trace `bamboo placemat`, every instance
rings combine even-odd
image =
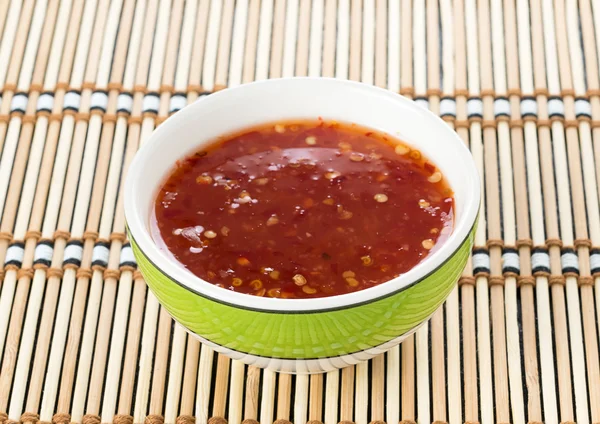
[[[0,421],[7,422],[192,424],[318,423],[478,423],[600,423],[600,372],[598,347],[600,312],[600,77],[600,2],[594,0],[253,0],[0,0],[0,279]],[[217,90],[254,80],[294,75],[319,75],[365,81],[404,94],[442,116],[470,147],[482,176],[485,196],[472,261],[445,305],[430,322],[399,347],[367,363],[321,375],[292,377],[248,367],[218,355],[186,334],[159,305],[132,264],[131,250],[125,238],[121,186],[131,158],[155,127],[186,104]]]

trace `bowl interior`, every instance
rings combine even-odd
[[[460,138],[440,119],[413,102],[394,93],[359,83],[323,78],[292,78],[257,82],[222,91],[201,99],[182,110],[161,125],[139,151],[130,168],[126,183],[125,209],[129,229],[137,244],[153,263],[175,280],[195,292],[222,302],[266,310],[319,310],[346,304],[361,303],[387,295],[413,283],[432,272],[453,254],[468,235],[476,219],[480,198],[480,184],[472,157]],[[449,239],[435,252],[409,272],[381,285],[354,293],[319,299],[277,299],[259,298],[218,288],[193,275],[157,247],[150,236],[150,218],[157,191],[177,160],[224,135],[263,123],[299,119],[315,119],[319,117],[346,123],[353,123],[387,133],[418,149],[439,167],[448,180],[455,194],[455,228]]]

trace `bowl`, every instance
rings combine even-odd
[[[340,368],[372,358],[398,344],[428,319],[444,301],[454,287],[469,257],[480,203],[480,182],[471,154],[462,141],[441,119],[412,101],[392,92],[361,83],[325,78],[288,78],[256,82],[216,92],[189,105],[160,125],[135,156],[128,173],[125,186],[125,209],[129,238],[140,270],[153,294],[175,320],[205,344],[230,357],[255,366],[289,373],[316,373]],[[257,297],[220,288],[195,276],[155,244],[150,231],[150,219],[156,193],[177,161],[221,136],[260,124],[297,119],[315,119],[319,117],[369,127],[389,134],[418,149],[438,166],[455,192],[455,226],[450,236],[439,248],[411,270],[383,284],[353,293],[314,299],[281,299]]]

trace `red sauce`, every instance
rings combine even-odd
[[[453,223],[453,194],[439,171],[416,150],[369,129],[319,120],[265,125],[223,138],[208,148],[180,161],[159,191],[155,206],[154,237],[185,267],[204,280],[233,291],[280,298],[306,298],[332,296],[356,291],[380,284],[408,271],[430,254],[450,234]]]

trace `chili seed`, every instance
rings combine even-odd
[[[343,220],[347,220],[352,218],[353,214],[352,212],[346,210],[342,210],[342,211],[338,213],[339,218]]]
[[[304,286],[307,282],[306,278],[302,275],[301,274],[297,274],[293,276],[293,280],[296,285],[299,286]]]
[[[274,288],[267,291],[267,294],[269,297],[276,298],[280,297],[281,293],[281,290],[278,288]]]
[[[339,172],[338,172],[332,171],[334,172],[329,172],[325,174],[325,178],[329,179],[330,180],[337,178],[341,175]]]
[[[246,258],[245,257],[241,257],[237,259],[237,263],[242,266],[248,266],[250,265],[250,261]]]
[[[437,171],[432,174],[432,175],[428,177],[428,181],[432,183],[436,183],[441,181],[442,177],[442,174],[438,171]]]
[[[364,266],[370,266],[373,262],[372,258],[368,255],[361,257],[361,262],[362,260]]]
[[[262,288],[263,286],[263,284],[261,280],[257,279],[250,281],[250,287],[255,290],[258,290]]]
[[[263,178],[259,178],[254,180],[255,183],[259,185],[263,186],[267,184],[269,180],[269,179],[265,177]]]
[[[310,137],[306,137],[305,142],[309,145],[316,145],[317,142],[316,137],[312,136],[308,136]]]
[[[274,270],[269,273],[269,277],[274,280],[278,280],[280,276],[280,272],[275,270]]]
[[[307,294],[313,294],[317,292],[317,289],[313,288],[309,286],[306,285],[302,287],[302,291]]]
[[[350,278],[346,278],[346,282],[352,287],[357,287],[359,285],[359,281],[352,277],[348,277]]]
[[[432,249],[434,245],[434,241],[431,239],[426,239],[422,241],[422,247],[428,250]]]
[[[431,234],[437,234],[439,233],[439,229],[435,228],[432,228],[430,231]]]
[[[267,221],[266,224],[267,226],[271,226],[275,225],[279,223],[279,220],[277,216],[276,215],[272,215]]]
[[[234,287],[238,287],[242,285],[243,284],[243,280],[239,278],[233,278],[232,280],[232,284]]]
[[[402,144],[397,144],[394,149],[396,154],[401,155],[405,155],[410,152],[410,148],[409,147]]]
[[[221,234],[224,236],[228,236],[230,231],[230,230],[227,226],[223,226],[221,229]]]
[[[212,239],[216,237],[217,235],[214,231],[210,230],[208,230],[204,232],[204,236],[207,238]]]
[[[211,184],[213,182],[213,178],[211,176],[207,175],[201,175],[196,178],[196,181],[198,184],[207,185]]]
[[[410,152],[410,157],[416,160],[419,160],[421,158],[421,154],[418,150],[414,150]]]
[[[352,271],[348,270],[343,272],[342,277],[345,278],[355,277],[355,273]]]
[[[274,130],[278,133],[284,133],[285,131],[285,126],[280,124],[276,124],[274,127]]]
[[[260,290],[255,293],[255,295],[261,297],[265,295],[266,291],[267,290],[263,288],[263,289]]]
[[[350,156],[350,160],[354,162],[359,162],[363,160],[364,158],[365,157],[361,154],[357,153],[352,153]]]
[[[419,206],[422,208],[426,208],[430,206],[430,203],[423,199],[419,200]]]
[[[382,193],[378,193],[380,194],[376,194],[374,197],[375,200],[380,203],[384,203],[388,201],[388,196]]]
[[[334,200],[332,198],[328,198],[322,201],[324,202],[321,202],[327,205],[332,205],[334,204]]]

